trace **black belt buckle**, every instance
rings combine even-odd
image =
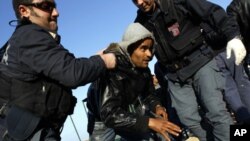
[[[180,63],[173,63],[171,64],[166,65],[166,67],[167,71],[171,72],[175,72],[183,67],[182,66]]]
[[[184,66],[180,63],[174,63],[173,66],[175,70],[178,70],[182,68]]]
[[[185,58],[181,61],[176,62],[170,65],[169,66],[170,69],[175,72],[178,70],[183,68],[190,64],[191,61],[186,57],[183,57]]]

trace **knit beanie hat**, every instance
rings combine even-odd
[[[147,38],[150,38],[154,40],[153,34],[149,31],[143,26],[139,23],[133,23],[129,25],[127,29],[126,28],[124,35],[123,33],[122,41],[118,43],[121,47],[126,53],[128,52],[128,48],[131,44],[135,43],[140,40]]]

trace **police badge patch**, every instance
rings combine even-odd
[[[178,36],[180,34],[179,25],[177,21],[176,23],[175,23],[169,27],[168,26],[168,31],[171,32],[174,37]]]

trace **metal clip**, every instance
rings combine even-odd
[[[0,118],[4,118],[6,115],[6,113],[7,103],[4,103],[0,109]]]

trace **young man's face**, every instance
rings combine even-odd
[[[33,0],[33,2],[29,4],[19,6],[19,11],[21,10],[20,7],[26,8],[26,13],[24,13],[20,12],[22,16],[28,17],[28,18],[31,22],[36,24],[46,29],[47,30],[54,32],[57,32],[58,28],[57,23],[57,19],[59,15],[59,13],[56,8],[56,4],[55,4],[54,0]]]
[[[149,63],[149,60],[150,62],[153,56],[153,40],[149,38],[148,38],[144,40],[143,40],[139,46],[135,49],[131,55],[131,60],[136,67],[141,68],[147,68]]]
[[[154,0],[133,0],[134,4],[142,11],[145,12],[149,12],[152,8],[156,7],[153,5],[155,5]]]

